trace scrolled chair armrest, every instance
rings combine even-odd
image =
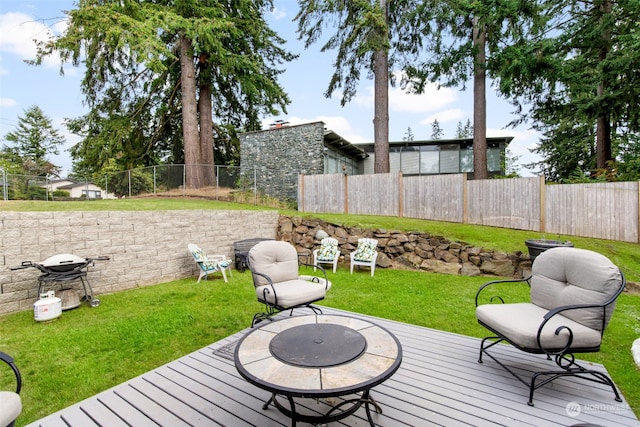
[[[302,265],[316,268],[320,270],[324,276],[325,290],[328,290],[329,286],[329,283],[325,268],[324,268],[321,266],[316,264],[300,263],[300,265]]]
[[[480,287],[476,293],[475,298],[475,306],[478,307],[479,298],[482,291],[490,286],[495,284],[506,283],[526,283],[529,287],[531,283],[529,283],[531,276],[523,279],[508,279],[494,280],[487,282],[480,286]],[[499,296],[495,296],[490,298],[492,302],[497,297],[503,304],[504,300]]]
[[[273,285],[273,281],[272,280],[268,275],[251,270],[252,275],[257,275],[262,277],[266,279],[268,283],[269,288],[266,288],[263,291],[265,302],[266,300],[266,295],[269,291],[270,287],[272,293],[273,293],[275,301],[277,305],[277,294]],[[254,286],[255,284],[255,278],[254,280]]]
[[[556,307],[550,310],[543,316],[543,320],[539,326],[536,338],[538,345],[541,351],[548,355],[554,355],[561,356],[567,354],[572,344],[574,334],[572,329],[566,325],[561,325],[555,328],[554,334],[557,336],[564,330],[569,334],[569,338],[562,348],[558,351],[547,350],[542,344],[542,333],[549,321],[550,321],[556,316],[566,311],[575,310],[594,308],[601,308],[605,310],[607,305],[611,302],[595,304],[580,304],[568,305]],[[604,315],[603,320],[602,330],[604,330]]]
[[[0,351],[0,360],[1,360],[11,367],[15,375],[16,379],[16,393],[19,394],[21,390],[22,384],[22,378],[19,370],[14,361],[13,357],[5,353]]]

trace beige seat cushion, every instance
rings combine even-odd
[[[311,302],[320,300],[324,298],[326,294],[325,285],[320,283],[297,279],[273,284],[277,297],[277,304],[281,307],[288,308]],[[267,285],[256,287],[256,295],[261,302],[264,299],[263,292],[266,288],[269,292],[271,287]],[[267,303],[275,304],[275,297],[271,291],[266,296]]]
[[[476,308],[476,314],[478,321],[495,331],[500,331],[500,334],[516,345],[528,349],[539,349],[537,341],[537,332],[548,310],[530,303],[518,303],[514,304],[489,304],[481,305]],[[556,329],[562,325],[571,328],[574,336],[571,348],[597,348],[601,342],[601,333],[597,330],[592,329],[561,315],[556,315],[547,324],[541,335],[542,346],[547,350],[559,350],[567,344],[569,333],[563,329],[557,337],[555,334]]]
[[[20,414],[22,409],[21,398],[17,393],[8,391],[0,391],[0,426],[6,426],[16,419]]]

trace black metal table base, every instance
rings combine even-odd
[[[291,426],[295,427],[298,421],[314,424],[325,424],[343,419],[353,414],[364,404],[368,420],[371,427],[375,427],[371,412],[371,406],[373,406],[376,413],[382,414],[382,409],[378,403],[371,397],[368,389],[362,392],[362,396],[357,398],[344,400],[333,407],[323,415],[312,415],[302,414],[296,411],[296,404],[293,396],[285,396],[289,403],[289,409],[277,400],[277,394],[273,392],[270,399],[266,401],[262,408],[264,410],[268,409],[269,405],[272,404],[283,414],[291,418],[292,422]],[[348,409],[342,410],[340,409],[347,405],[351,405]],[[335,413],[337,411],[341,412]]]

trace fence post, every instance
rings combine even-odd
[[[216,189],[216,200],[219,200],[219,181],[220,167],[219,165],[215,165],[215,171]]]
[[[130,198],[132,197],[131,186],[131,174],[132,170],[130,169],[126,172],[128,172],[128,197]]]
[[[258,168],[254,167],[254,205],[257,205],[257,169]]]
[[[468,177],[467,172],[463,173],[462,184],[463,188],[462,189],[463,218],[462,223],[464,224],[468,223]]]
[[[298,176],[298,209],[300,212],[304,212],[305,206],[305,188],[304,184],[305,178],[305,174],[303,173],[299,173]]]
[[[402,171],[398,171],[398,192],[399,196],[398,215],[401,219],[403,216],[403,175]]]
[[[347,214],[349,213],[349,207],[348,188],[348,176],[349,175],[345,174],[343,175],[344,179],[344,213]]]
[[[540,232],[545,234],[546,224],[546,187],[544,175],[541,175],[539,180],[540,190],[539,194],[540,200]]]
[[[640,180],[638,180],[638,192],[637,196],[638,214],[637,232],[638,238],[638,243],[640,243]]]
[[[3,200],[6,201],[8,200],[7,181],[7,175],[5,170],[3,169],[5,168],[0,168],[2,171],[3,192]]]
[[[183,185],[182,183],[183,191],[183,196],[186,196],[186,185],[187,187],[186,180],[186,171],[187,165],[185,164],[187,163],[183,164]]]
[[[156,167],[154,164],[153,169],[153,191],[154,197],[156,194]]]

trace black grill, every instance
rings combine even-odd
[[[87,301],[92,307],[96,307],[100,304],[99,300],[94,298],[92,289],[87,277],[88,267],[95,265],[95,261],[100,261],[109,260],[109,257],[103,256],[92,258],[84,258],[71,254],[59,254],[50,257],[41,262],[23,261],[20,266],[11,269],[14,270],[28,268],[36,268],[42,273],[38,278],[38,295],[42,294],[44,289],[47,285],[80,280],[83,286],[84,294],[83,299]]]

